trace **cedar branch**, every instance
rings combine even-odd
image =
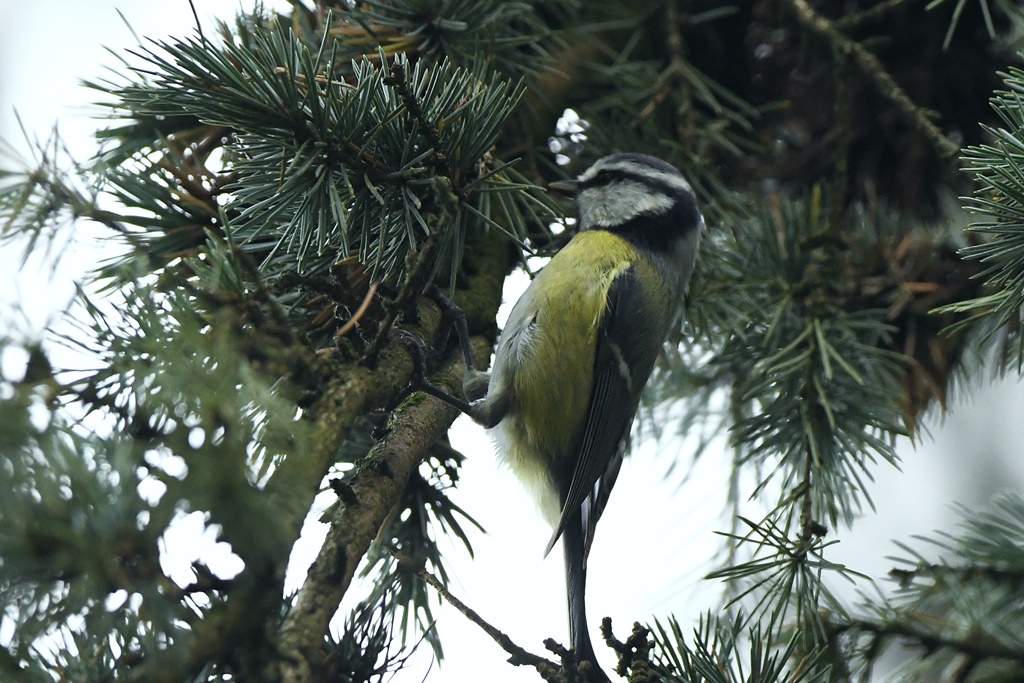
[[[315,680],[316,663],[323,654],[323,643],[328,633],[328,626],[353,578],[357,567],[388,515],[397,503],[410,475],[424,459],[434,442],[446,433],[458,413],[455,409],[420,394],[413,394],[393,413],[388,436],[376,444],[360,464],[351,484],[355,503],[339,505],[322,548],[309,570],[305,581],[281,629],[280,645],[283,655],[281,662],[281,679],[290,683],[309,683]],[[460,387],[464,369],[458,354],[453,354],[432,381],[444,387]],[[474,357],[486,358],[491,344],[481,336],[473,339]]]
[[[829,19],[816,12],[805,0],[787,0],[787,4],[798,20],[808,30],[829,42],[840,54],[850,56],[858,67],[869,79],[879,93],[886,99],[907,119],[909,123],[931,143],[942,158],[948,160],[956,158],[960,152],[960,147],[943,134],[924,109],[916,105],[885,68],[877,57],[857,42],[844,35]]]

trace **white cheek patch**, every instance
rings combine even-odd
[[[668,211],[674,204],[674,199],[668,195],[654,191],[647,185],[633,181],[621,181],[608,185],[584,189],[580,194],[579,201],[581,227],[609,227],[622,224],[642,215],[656,215]]]

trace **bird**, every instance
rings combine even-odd
[[[428,392],[459,408],[488,430],[500,457],[530,491],[553,530],[544,553],[546,557],[560,538],[563,544],[570,638],[577,664],[589,661],[592,681],[609,680],[598,665],[587,622],[585,603],[587,563],[596,528],[618,475],[642,392],[668,335],[678,326],[705,222],[691,186],[677,168],[660,159],[640,153],[620,152],[600,158],[575,179],[553,183],[549,187],[575,194],[577,233],[543,267],[515,304],[498,340],[490,374],[474,370],[469,363],[468,342],[462,345],[468,364],[463,386],[467,402],[423,382]]]

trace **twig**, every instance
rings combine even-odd
[[[439,167],[442,173],[454,182],[452,166],[443,151],[443,144],[440,131],[436,125],[428,119],[418,99],[409,86],[405,66],[396,60],[391,67],[392,74],[384,79],[384,83],[395,88],[402,100],[404,105],[420,126],[433,148],[432,156],[435,165]]]
[[[439,593],[441,597],[489,635],[501,648],[511,655],[509,662],[515,666],[531,666],[535,668],[544,676],[546,670],[557,672],[559,665],[543,657],[534,654],[517,645],[511,638],[482,618],[478,613],[448,591],[436,576],[424,568],[419,568],[416,573]],[[404,562],[403,557],[392,549],[388,549],[400,562]]]
[[[359,322],[371,305],[376,295],[379,286],[379,282],[375,281],[370,284],[366,295],[360,306],[352,316],[334,335],[335,340],[339,339],[347,334]]]
[[[887,71],[875,55],[837,29],[834,23],[827,18],[819,14],[804,0],[786,0],[786,4],[790,7],[800,23],[812,32],[825,39],[841,54],[851,56],[855,63],[868,77],[880,94],[899,110],[916,130],[929,140],[943,159],[954,159],[960,154],[960,147],[947,138],[933,122],[922,108],[916,105]]]
[[[935,579],[940,580],[951,577],[959,581],[969,581],[984,580],[1018,585],[1024,581],[1024,569],[1016,568],[1006,568],[982,564],[962,566],[955,566],[943,564],[930,563],[919,565],[910,569],[892,568],[889,572],[889,576],[898,581],[902,587],[908,586],[916,579]]]
[[[676,135],[680,141],[690,139],[693,128],[693,92],[684,75],[686,60],[685,46],[680,28],[681,20],[679,16],[675,2],[668,2],[666,10],[667,35],[666,39],[670,60],[672,90],[680,102],[680,108],[686,110],[673,112],[675,119]]]
[[[439,234],[439,230],[433,230],[422,243],[420,250],[415,256],[415,260],[399,292],[386,308],[386,315],[379,325],[376,335],[371,341],[364,354],[364,360],[368,363],[375,363],[378,355],[390,338],[392,328],[400,312],[404,310],[412,299],[422,294],[422,286],[424,281],[429,273],[433,254]]]
[[[977,637],[967,640],[946,638],[941,635],[921,629],[910,624],[900,623],[888,623],[882,624],[860,619],[854,619],[845,622],[832,625],[829,630],[831,635],[838,635],[851,631],[865,632],[878,638],[893,637],[905,638],[917,642],[930,653],[943,648],[958,652],[974,660],[985,659],[1001,659],[1013,661],[1024,665],[1024,652],[999,642],[992,634],[976,634]]]
[[[877,5],[857,13],[835,20],[834,25],[838,30],[845,31],[856,29],[862,25],[882,18],[885,14],[902,6],[908,4],[922,1],[920,0],[885,0]]]
[[[681,37],[676,25],[678,19],[674,5],[671,1],[666,7],[666,18],[667,30],[666,47],[670,56],[669,63],[670,76],[652,97],[639,113],[640,119],[647,119],[666,101],[676,88],[680,90],[679,99],[684,100],[688,99],[689,93],[685,83],[680,76],[681,68],[683,64],[683,45]]]
[[[849,58],[845,55],[839,55],[834,61],[834,70],[836,81],[835,114],[838,124],[836,133],[833,158],[835,171],[834,190],[828,198],[828,208],[826,230],[832,235],[837,236],[841,234],[842,221],[846,210],[847,190],[849,179],[849,161],[852,138],[853,123],[850,119],[853,111],[851,94],[850,79],[843,77],[850,71]]]
[[[618,655],[619,659],[616,669],[616,673],[624,677],[628,675],[630,681],[641,681],[654,680],[650,655],[654,642],[648,639],[651,630],[634,621],[633,630],[624,643],[615,638],[610,617],[604,617],[601,624],[601,632],[605,641]]]

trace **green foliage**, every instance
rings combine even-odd
[[[733,507],[740,511],[743,496],[758,497],[767,513],[762,519],[738,517],[739,527],[725,535],[731,544],[727,563],[707,577],[728,581],[734,603],[773,638],[793,631],[803,651],[811,652],[828,640],[823,614],[845,615],[843,603],[830,588],[832,577],[852,581],[857,571],[828,560],[828,531],[841,523],[849,526],[865,501],[870,502],[869,484],[878,461],[895,464],[894,439],[905,432],[900,394],[907,362],[891,349],[894,330],[880,299],[874,307],[854,272],[864,267],[873,248],[900,224],[891,212],[852,208],[840,224],[831,223],[819,191],[804,199],[784,199],[775,206],[751,208],[750,217],[708,234],[693,287],[687,321],[697,336],[704,382],[693,401],[701,414],[727,427],[737,470],[757,478],[754,491],[735,489]],[[715,417],[700,409],[709,396],[725,391],[729,406]]]
[[[327,658],[328,677],[344,682],[379,681],[401,669],[407,657],[400,648],[394,650],[395,607],[386,600],[391,596],[386,593],[379,603],[362,602],[352,611],[338,640],[329,644],[330,652]]]
[[[1024,143],[1020,140],[1024,127],[1024,108],[1021,97],[1024,87],[1024,71],[1012,67],[1005,77],[1007,90],[997,92],[992,99],[992,105],[1005,127],[985,127],[992,139],[992,143],[968,148],[965,153],[967,169],[977,183],[975,195],[967,200],[967,207],[980,218],[969,229],[983,238],[961,250],[964,258],[980,260],[985,266],[979,275],[991,291],[982,296],[952,305],[943,310],[972,313],[973,317],[967,322],[989,321],[991,330],[1009,330],[1016,343],[1006,350],[1014,352],[1006,359],[1015,363],[1019,371],[1024,363],[1024,337],[1015,331],[1019,326],[1024,305]]]
[[[892,440],[904,431],[898,396],[906,365],[889,347],[894,330],[883,307],[870,308],[853,270],[864,261],[866,252],[893,226],[894,217],[853,207],[842,226],[831,226],[817,193],[807,200],[784,200],[778,210],[754,209],[752,218],[732,224],[724,234],[710,235],[688,315],[692,326],[716,354],[706,364],[723,368],[732,380],[733,440],[740,450],[740,460],[767,472],[758,489],[776,478],[783,498],[809,496],[812,517],[830,525],[851,522],[867,492],[870,468],[877,458],[895,463]],[[800,492],[806,479],[812,482],[810,491]]]
[[[23,159],[5,143],[0,140],[0,160],[13,168],[0,168],[0,244],[12,242],[14,238],[21,238],[24,258],[34,253],[54,254],[59,257],[67,240],[64,234],[69,223],[88,214],[96,204],[97,191],[94,184],[95,178],[79,165],[74,163],[55,131],[47,141],[36,145],[32,160]]]
[[[458,264],[467,229],[482,221],[524,238],[526,222],[549,209],[508,165],[488,163],[485,157],[522,96],[522,86],[475,67],[458,68],[452,60],[411,62],[401,53],[389,64],[384,51],[345,65],[338,56],[339,44],[325,33],[317,46],[306,45],[282,22],[212,44],[202,37],[157,44],[141,53],[140,83],[96,86],[114,98],[113,109],[134,122],[106,134],[121,139],[121,147],[108,154],[113,159],[144,156],[155,135],[166,135],[167,122],[194,119],[195,123],[224,128],[220,135],[230,135],[224,162],[224,212],[231,217],[233,238],[259,258],[268,277],[296,271],[305,275],[323,272],[340,257],[356,251],[374,275],[384,278],[408,275],[406,256],[422,248],[421,242],[437,240],[433,264]],[[140,178],[136,168],[113,179],[122,201],[145,196],[130,186]],[[155,128],[144,138],[126,134],[151,121]],[[175,225],[150,225],[165,240]],[[142,209],[164,216],[161,207],[141,205]],[[152,247],[163,255],[175,252],[157,243]],[[164,159],[148,163],[151,168],[168,164]]]
[[[990,510],[957,510],[962,518],[959,533],[937,532],[921,539],[931,551],[920,551],[900,542],[901,554],[891,576],[899,582],[899,590],[890,598],[875,598],[865,603],[860,619],[837,620],[829,626],[831,633],[844,636],[839,641],[853,671],[868,672],[881,653],[902,643],[926,648],[925,656],[907,661],[899,672],[899,680],[927,680],[953,672],[957,679],[974,683],[1019,680],[1024,673],[1024,590],[1021,579],[1024,574],[1024,499],[1014,493],[998,499]],[[937,551],[941,557],[936,562],[927,558]]]
[[[960,366],[961,347],[922,322],[940,289],[957,330],[989,329],[1018,340],[1024,296],[1024,100],[1024,72],[1012,69],[993,104],[1004,125],[965,155],[980,189],[968,206],[982,217],[964,254],[981,262],[987,289],[981,299],[940,238],[921,240],[923,210],[910,199],[890,210],[877,194],[909,195],[912,160],[934,158],[898,144],[900,184],[853,165],[857,98],[880,77],[828,43],[829,31],[809,32],[741,4],[637,2],[582,6],[576,1],[369,0],[271,17],[255,12],[208,34],[149,43],[124,62],[124,81],[95,83],[110,116],[100,155],[81,164],[69,159],[54,135],[21,170],[0,172],[0,238],[31,253],[62,243],[84,219],[109,229],[121,251],[93,272],[109,300],[81,295],[79,327],[60,340],[91,358],[89,370],[53,373],[43,344],[25,344],[29,367],[22,379],[0,377],[0,469],[11,483],[0,502],[0,598],[10,639],[0,656],[0,673],[44,680],[258,680],[280,659],[306,660],[324,680],[380,680],[400,668],[419,634],[442,656],[432,598],[416,569],[449,578],[438,540],[452,534],[470,551],[470,516],[448,498],[463,457],[438,443],[411,478],[359,570],[372,584],[336,634],[323,627],[297,656],[282,650],[297,613],[281,595],[284,567],[306,507],[289,516],[294,472],[270,493],[277,474],[311,461],[311,451],[334,449],[303,484],[314,492],[332,482],[342,504],[356,509],[378,501],[344,501],[351,471],[384,434],[376,413],[395,396],[373,394],[356,417],[329,403],[323,422],[312,422],[328,381],[345,379],[343,394],[367,390],[358,378],[394,370],[378,364],[392,324],[416,323],[415,300],[433,277],[456,289],[477,266],[462,261],[466,245],[499,233],[524,252],[554,244],[547,228],[560,211],[539,187],[562,173],[549,153],[562,152],[578,165],[617,149],[650,152],[683,168],[710,220],[689,302],[686,332],[696,341],[666,352],[644,409],[655,434],[698,433],[701,447],[726,434],[733,460],[732,508],[755,496],[761,509],[740,515],[724,534],[728,557],[710,577],[728,582],[731,616],[704,617],[691,636],[674,618],[657,625],[653,671],[660,680],[759,683],[840,680],[869,670],[890,639],[901,636],[931,649],[907,673],[921,677],[955,669],[972,682],[1019,678],[1022,509],[1018,498],[968,523],[961,535],[935,538],[950,557],[935,565],[908,548],[900,596],[870,602],[859,618],[833,591],[833,581],[864,578],[832,560],[830,532],[869,506],[872,472],[897,463],[893,446]],[[157,550],[174,520],[198,511],[246,567],[227,579],[198,562],[188,587],[170,581]],[[850,35],[908,4],[890,1],[825,24]],[[940,387],[922,401],[910,396],[913,373],[934,359]],[[995,35],[1012,7],[985,1],[980,25]],[[567,108],[580,115],[578,130],[552,130]],[[957,0],[947,38],[970,17]],[[745,41],[767,47],[767,56],[746,52]],[[912,101],[896,114],[926,116]],[[756,99],[761,87],[789,102]],[[865,155],[888,159],[884,141]],[[808,148],[779,153],[796,138]]]
[[[717,173],[723,158],[736,159],[754,150],[750,140],[751,122],[760,111],[703,71],[687,51],[691,49],[682,36],[681,26],[692,32],[734,13],[729,6],[683,14],[670,3],[642,2],[593,10],[606,13],[594,18],[595,23],[606,30],[589,37],[601,58],[587,63],[578,74],[577,90],[587,95],[582,102],[572,104],[586,124],[587,144],[580,149],[583,160],[590,163],[611,149],[644,152],[669,160],[683,170],[701,201],[702,210],[713,221],[723,214],[732,218],[740,207],[734,200],[734,190]],[[575,147],[566,140],[555,138],[557,148],[569,150]],[[652,25],[665,29],[654,31],[658,40],[651,41]]]
[[[216,523],[223,525],[229,538],[244,539],[243,546],[258,553],[250,559],[279,551],[272,514],[261,501],[257,487],[281,455],[304,447],[305,434],[294,403],[276,393],[245,353],[247,343],[264,358],[274,358],[273,340],[262,336],[247,336],[229,308],[203,314],[200,302],[178,290],[161,294],[141,285],[135,288],[119,309],[120,319],[112,319],[89,301],[84,302],[91,321],[90,337],[101,369],[71,383],[71,389],[86,406],[106,411],[118,419],[117,429],[183,458],[190,475],[186,480],[167,479],[171,495],[190,500],[197,508],[210,510]]]
[[[2,407],[4,442],[0,451],[0,463],[6,484],[0,507],[0,598],[12,635],[1,670],[9,676],[35,671],[37,680],[49,680],[43,672],[55,665],[76,680],[98,680],[118,666],[119,654],[139,653],[154,647],[161,638],[176,640],[182,631],[176,622],[189,616],[187,607],[167,599],[163,583],[152,579],[161,575],[156,543],[174,509],[167,505],[153,507],[138,494],[145,470],[139,468],[144,456],[137,445],[126,439],[102,439],[80,435],[51,413],[43,386],[4,379]],[[98,639],[81,637],[85,633],[110,637],[110,646],[97,647]],[[143,629],[140,606],[149,613]]]
[[[340,28],[350,22],[365,28],[370,35],[379,40],[389,53],[397,49],[412,49],[433,61],[441,61],[446,58],[462,65],[476,64],[482,54],[488,54],[492,69],[511,77],[530,77],[553,69],[550,49],[562,45],[559,33],[553,25],[573,18],[580,3],[576,0],[510,2],[499,0],[416,0],[410,2],[396,2],[392,0],[370,0],[338,14]]]
[[[993,17],[992,4],[1003,14],[1011,16],[1019,20],[1023,17],[1020,7],[1016,4],[1007,0],[978,0],[976,4],[978,12],[982,15],[985,27],[990,38],[995,38],[997,33]],[[943,42],[943,47],[948,48],[957,29],[963,12],[969,0],[956,0],[952,10],[949,26]],[[932,10],[944,4],[948,4],[947,0],[931,0],[925,8]]]
[[[114,310],[82,299],[86,317],[79,334],[64,340],[86,354],[92,370],[59,373],[29,372],[21,381],[3,380],[5,426],[0,459],[11,487],[0,503],[0,597],[15,628],[8,652],[15,668],[40,657],[73,680],[108,680],[113,672],[130,670],[162,648],[180,654],[188,648],[193,627],[230,581],[218,579],[203,564],[193,566],[193,585],[177,586],[165,575],[157,548],[169,526],[184,513],[198,511],[249,567],[286,552],[291,540],[283,535],[279,516],[260,493],[261,480],[282,454],[305,447],[307,432],[291,403],[282,398],[239,347],[239,337],[224,312],[204,318],[201,302],[180,288],[164,293],[140,282]],[[90,411],[72,424],[56,397]]]
[[[96,369],[64,376],[54,390],[73,411],[86,410],[88,423],[108,426],[52,456],[102,461],[107,447],[129,449],[127,487],[158,481],[165,491],[156,502],[140,501],[150,519],[138,544],[152,554],[145,600],[124,601],[116,623],[90,621],[87,635],[68,625],[60,632],[84,654],[101,651],[106,641],[146,662],[139,674],[171,660],[184,673],[190,633],[223,606],[236,585],[197,565],[193,587],[173,587],[156,560],[156,544],[177,514],[200,509],[245,564],[244,582],[287,558],[289,520],[262,491],[288,454],[303,454],[310,446],[302,403],[316,398],[318,375],[294,321],[305,322],[302,305],[332,277],[338,257],[356,253],[372,277],[415,292],[441,268],[453,284],[467,233],[498,229],[520,242],[547,229],[554,204],[498,154],[498,135],[510,126],[527,79],[537,72],[555,33],[528,3],[447,3],[440,14],[428,4],[380,3],[336,12],[325,31],[300,11],[292,22],[245,15],[213,41],[204,36],[153,43],[125,61],[128,81],[93,84],[106,98],[113,125],[100,133],[103,152],[88,164],[70,162],[55,135],[23,170],[0,176],[0,238],[27,241],[26,253],[57,242],[83,217],[108,227],[123,244],[123,252],[94,272],[117,305],[80,298],[87,322],[63,341],[92,357]],[[331,666],[355,680],[379,676],[402,659],[391,650],[398,613],[403,636],[416,623],[441,655],[424,585],[387,556],[373,556],[365,571],[379,574],[374,594],[352,616],[330,656]],[[412,479],[405,506],[385,540],[446,576],[435,538],[450,531],[469,541],[443,488],[456,478],[458,458],[445,455],[433,471]],[[29,628],[27,619],[51,601],[29,566],[6,564],[5,588],[23,595],[23,602],[5,601],[20,619],[9,653],[13,668],[25,667],[42,631]],[[90,564],[67,581],[81,599],[38,621],[42,629],[72,623],[75,613],[96,612],[111,591],[76,578],[105,576]],[[125,665],[113,651],[92,658],[89,678]],[[71,644],[49,657],[50,665],[71,672],[78,664]],[[396,45],[394,28],[422,19],[420,37]],[[33,497],[57,494],[27,485],[20,514],[29,515]],[[97,557],[116,557],[107,540],[85,537]],[[338,457],[351,463],[367,450],[348,447]],[[14,554],[31,551],[16,534],[9,547]],[[139,617],[139,610],[169,615],[165,623]],[[563,14],[573,3],[547,8],[547,19]],[[60,480],[77,488],[85,470]],[[17,463],[27,482],[40,473]],[[328,283],[332,295],[352,283]],[[107,440],[114,429],[124,441]]]
[[[669,618],[665,624],[657,623],[655,629],[655,640],[660,650],[657,660],[661,669],[658,680],[668,683],[809,683],[828,680],[828,673],[815,666],[813,657],[799,658],[796,640],[792,638],[785,647],[775,648],[757,625],[745,631],[742,616],[729,621],[708,614],[703,616],[693,630],[692,639],[688,638],[677,620]]]
[[[449,578],[437,540],[444,535],[457,537],[472,557],[472,545],[460,519],[461,518],[482,532],[482,527],[462,509],[448,498],[447,490],[457,485],[460,466],[465,457],[446,444],[437,443],[428,461],[409,480],[399,504],[382,529],[379,538],[367,554],[366,563],[361,571],[362,577],[372,577],[373,588],[367,600],[371,602],[388,599],[389,594],[401,606],[402,646],[406,645],[405,638],[415,630],[421,632],[439,660],[444,658],[440,635],[434,625],[431,594],[425,582],[415,572],[422,567],[447,584]]]

